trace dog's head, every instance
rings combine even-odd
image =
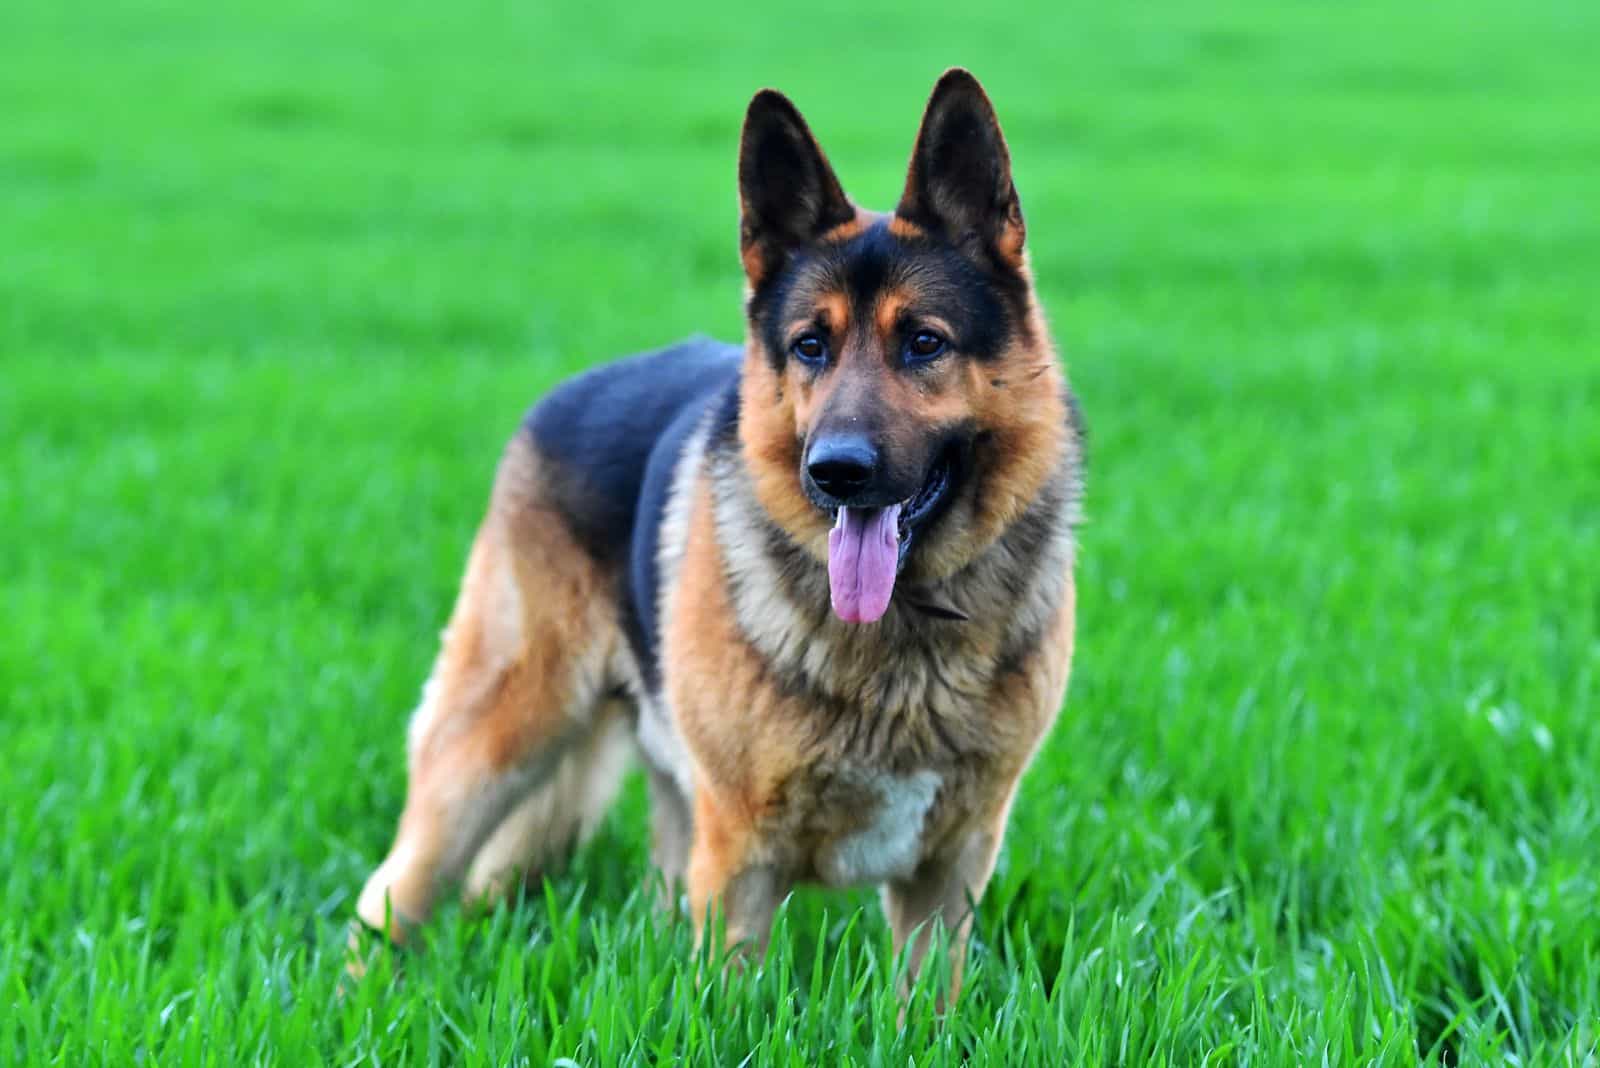
[[[1065,437],[1063,382],[1034,294],[1024,250],[1024,225],[1006,147],[992,104],[975,78],[959,68],[940,78],[927,105],[899,204],[890,216],[865,212],[852,205],[800,114],[787,98],[769,89],[756,95],[747,112],[740,153],[741,253],[747,280],[747,349],[741,407],[741,444],[761,502],[778,526],[828,565],[834,611],[847,622],[873,622],[885,614],[897,580],[909,586],[946,577],[968,563],[1020,515],[1058,462]]]

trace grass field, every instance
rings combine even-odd
[[[1600,8],[1592,4],[1093,6],[922,5],[915,14],[824,9],[785,17],[758,4],[617,13],[593,4],[23,3],[0,13],[0,1064],[805,1064],[1594,1063],[1600,1054],[1600,503]],[[586,363],[705,330],[733,339],[741,328],[733,185],[735,133],[750,92],[775,83],[797,98],[858,200],[893,203],[924,96],[940,68],[959,61],[985,78],[1010,134],[1038,278],[1091,427],[1090,521],[1083,534],[1079,657],[1065,714],[1022,791],[959,1008],[941,1025],[917,1010],[898,1028],[887,932],[869,895],[795,897],[763,969],[697,986],[691,937],[650,909],[641,784],[548,892],[484,919],[447,913],[428,942],[337,1001],[345,925],[363,876],[384,850],[404,792],[402,738],[502,443],[531,399]]]

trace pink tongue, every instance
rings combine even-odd
[[[896,577],[898,561],[898,516],[902,508],[898,504],[884,508],[870,509],[841,507],[835,526],[828,535],[828,567],[832,606],[840,620],[851,623],[869,623],[879,620],[888,608]]]

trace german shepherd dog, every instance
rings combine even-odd
[[[505,450],[439,655],[408,730],[409,790],[394,845],[359,897],[360,920],[400,941],[453,884],[474,901],[548,867],[598,822],[635,750],[643,756],[651,791],[654,859],[669,886],[683,889],[698,934],[720,913],[728,942],[761,953],[775,908],[794,884],[878,885],[895,941],[916,974],[937,921],[949,932],[957,991],[972,907],[988,883],[1019,780],[1062,705],[1074,640],[1074,555],[1083,452],[1079,418],[1034,292],[1007,148],[991,103],[973,75],[956,68],[939,79],[925,111],[900,203],[888,216],[855,207],[793,103],[770,89],[752,98],[743,127],[738,172],[747,333],[743,347],[696,339],[599,367],[564,383],[533,408]]]

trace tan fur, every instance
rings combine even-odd
[[[818,318],[828,329],[843,333],[851,329],[851,311],[849,302],[842,293],[828,292],[819,295],[817,300]]]
[[[537,870],[593,825],[608,804],[621,774],[616,706],[602,701],[603,688],[624,646],[612,602],[604,593],[609,579],[572,539],[559,515],[543,500],[538,462],[523,438],[508,446],[431,679],[410,730],[408,796],[394,845],[361,893],[357,911],[363,922],[403,939],[407,925],[427,918],[440,890],[466,876],[469,897],[502,888],[511,869]]]
[[[754,492],[761,505],[777,524],[820,557],[829,523],[806,498],[795,473],[800,466],[800,442],[796,435],[795,395],[801,391],[797,385],[787,389],[782,378],[772,370],[763,353],[752,343],[747,349],[741,391],[740,437],[746,454],[753,457]]]
[[[926,237],[925,231],[914,223],[899,216],[894,216],[890,218],[889,227],[890,233],[903,240],[914,240]]]
[[[615,703],[598,710],[593,731],[577,741],[570,755],[559,763],[545,784],[528,794],[503,820],[474,856],[465,879],[464,899],[475,902],[490,901],[513,889],[516,884],[547,871],[547,865],[560,860],[572,846],[590,836],[609,807],[635,751],[625,707]]]
[[[768,267],[768,258],[766,252],[758,245],[751,243],[746,243],[741,249],[740,255],[742,268],[747,279],[748,286],[752,287],[759,284],[766,274]]]
[[[842,243],[862,233],[871,222],[877,217],[876,213],[861,208],[857,208],[855,217],[849,221],[826,231],[820,238],[821,243]]]
[[[980,897],[994,862],[1015,787],[1060,706],[1072,651],[1073,601],[1070,576],[1062,574],[1052,621],[1034,657],[988,683],[977,682],[992,670],[995,643],[981,634],[968,637],[971,694],[948,698],[931,689],[901,705],[886,692],[856,709],[866,722],[851,730],[826,730],[827,715],[783,691],[773,678],[771,658],[752,645],[727,586],[728,557],[719,539],[713,495],[705,483],[697,487],[681,580],[672,593],[664,655],[677,668],[669,678],[669,700],[696,764],[695,837],[689,872],[689,902],[698,924],[719,904],[732,942],[745,941],[759,949],[773,908],[796,882],[819,878],[819,860],[833,844],[859,830],[876,800],[843,774],[850,767],[943,766],[944,780],[922,831],[926,854],[911,873],[888,881],[885,899],[898,944],[925,922],[938,919],[950,930],[958,961],[970,924],[965,902]],[[870,692],[902,639],[888,622],[849,635],[864,652],[856,657],[824,639],[828,678],[846,693]],[[929,929],[925,928],[911,960],[920,966]],[[945,664],[959,688],[963,661]],[[872,743],[885,730],[897,740],[887,748]]]

